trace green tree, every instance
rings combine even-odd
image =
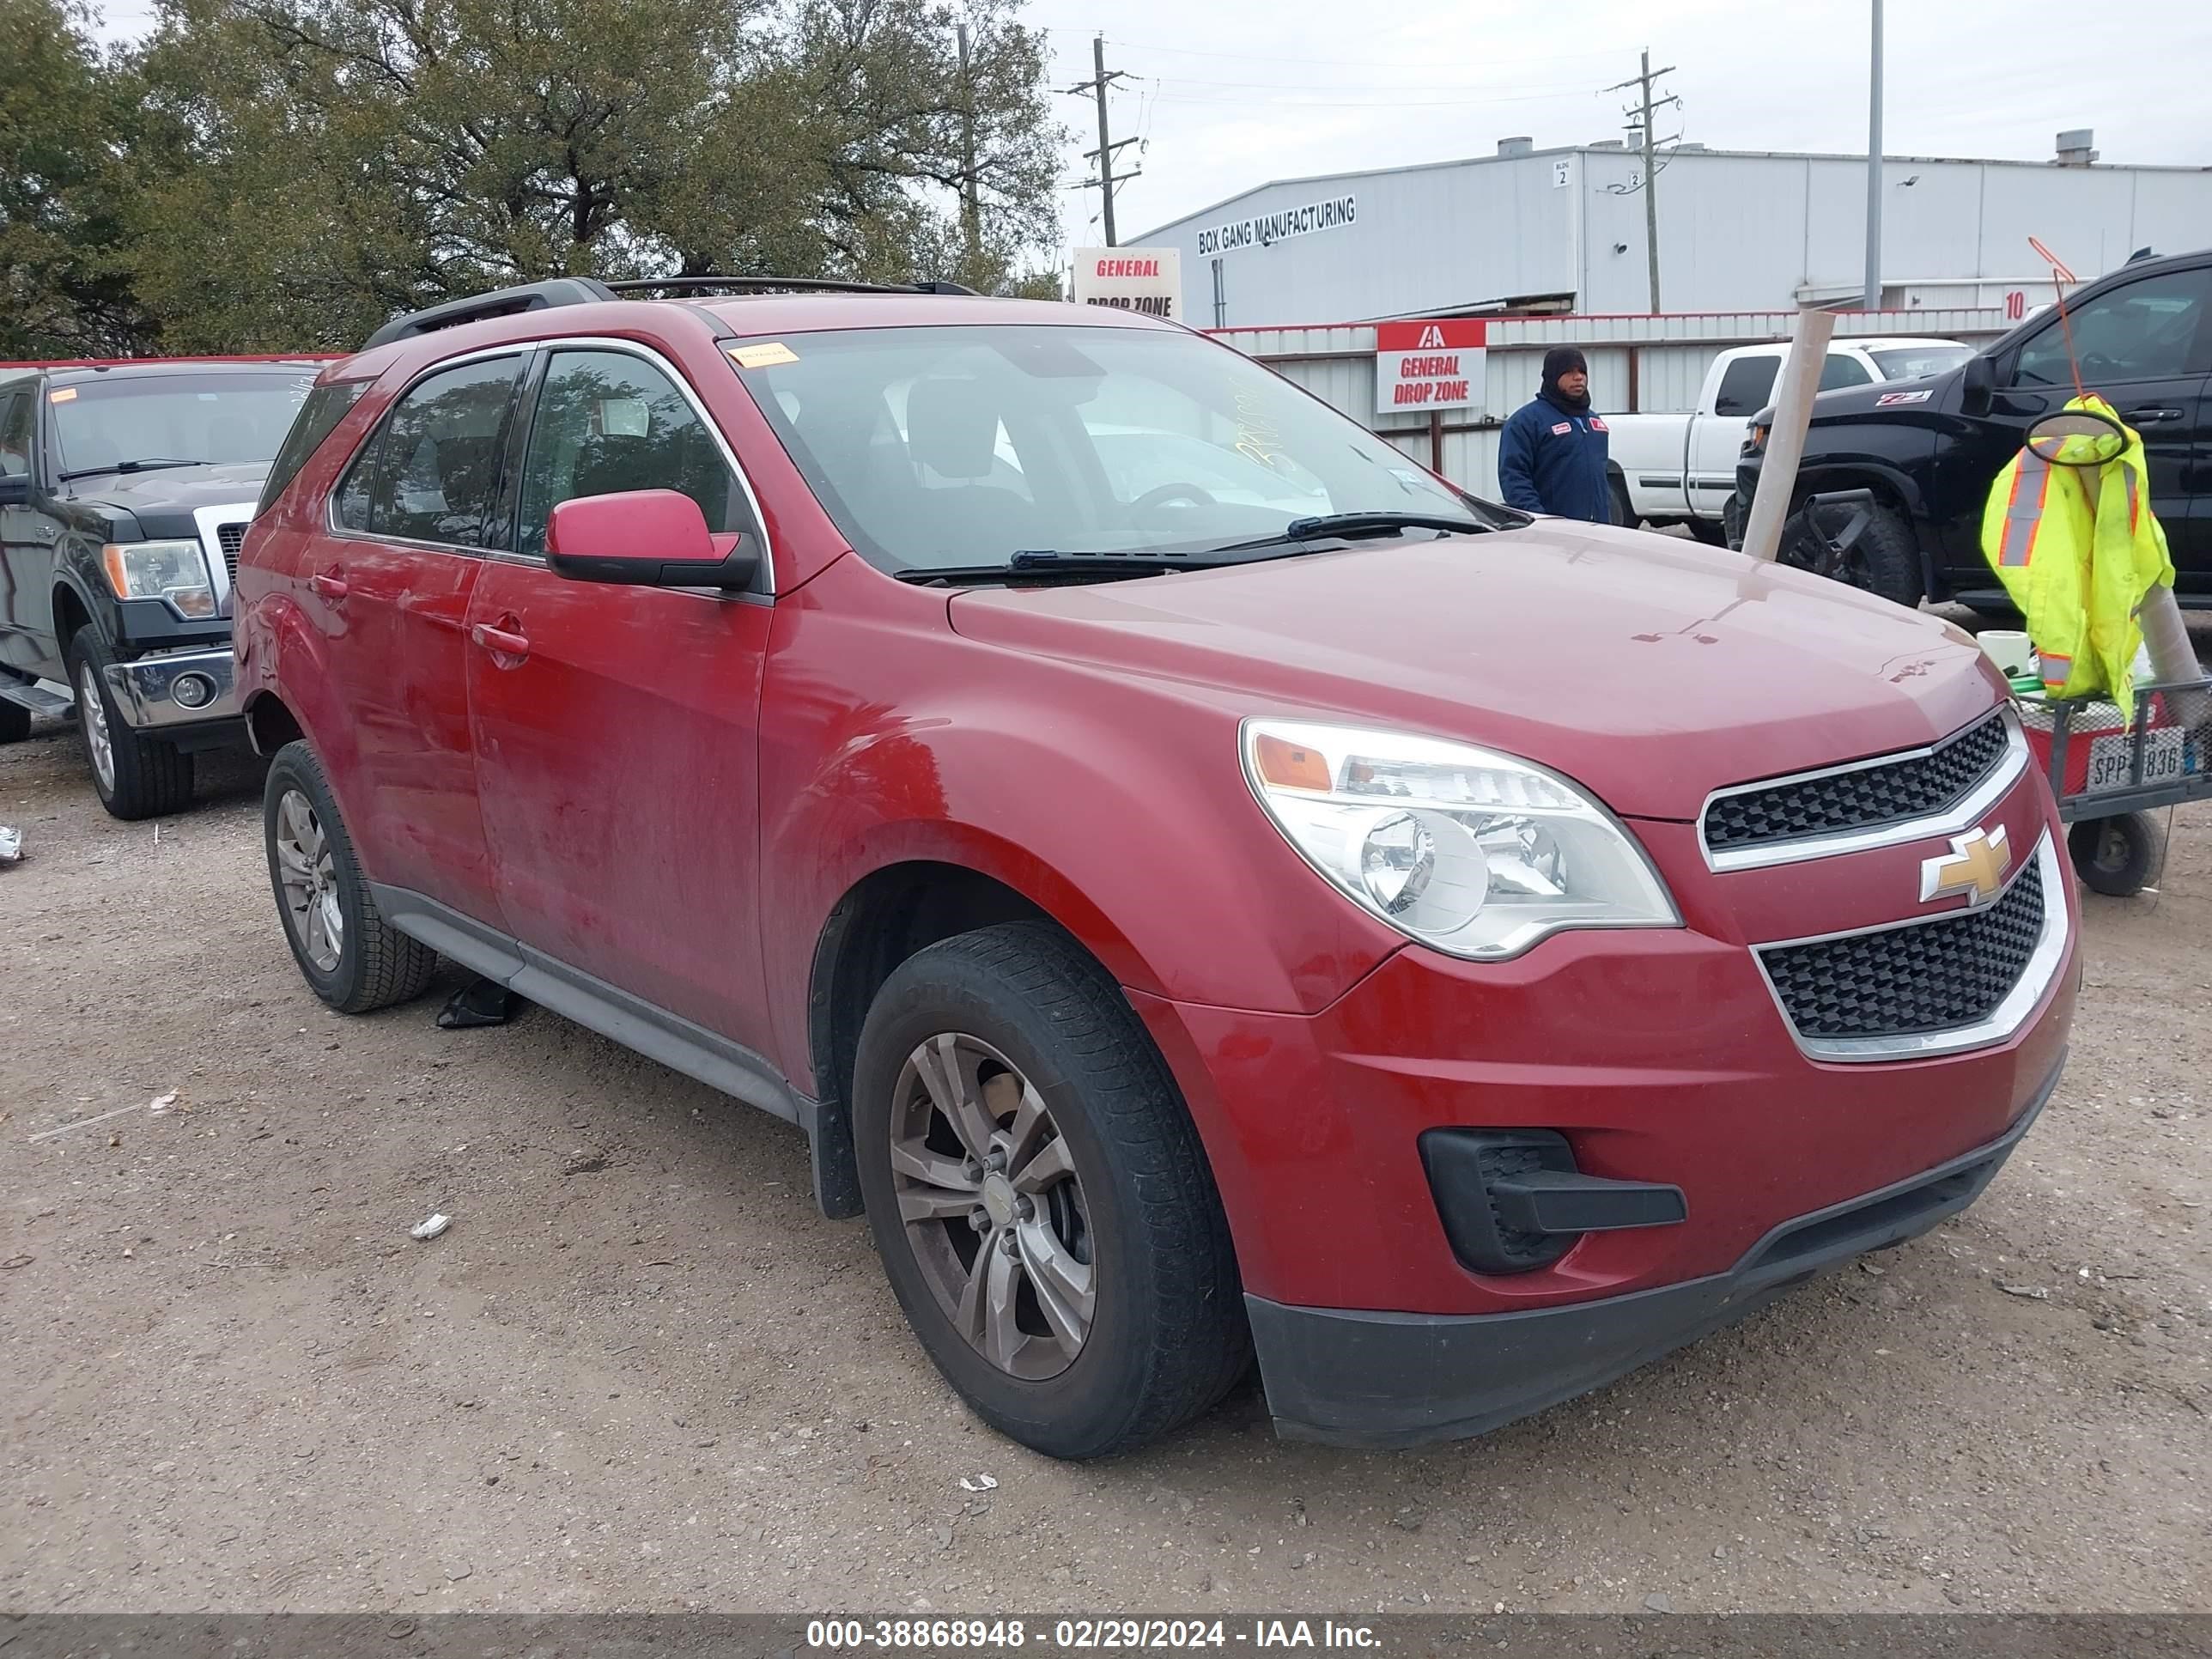
[[[917,0],[163,0],[158,29],[139,56],[148,173],[133,214],[139,289],[173,348],[290,349],[348,345],[395,311],[551,275],[781,274],[863,277],[960,276],[985,287],[1006,284],[1024,248],[1051,234],[1057,135],[1046,100],[1042,44],[1002,0],[975,0],[962,9]],[[964,246],[958,210],[971,121],[981,216],[976,247]],[[954,27],[964,18],[975,41],[966,78],[958,70]]]
[[[0,0],[0,359],[128,355],[151,343],[153,325],[134,301],[126,247],[128,176],[123,160],[136,125],[128,79],[103,60],[89,40],[89,14],[64,0]]]

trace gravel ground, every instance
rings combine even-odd
[[[0,819],[26,830],[27,861],[0,871],[0,1376],[4,1376],[0,1610],[653,1609],[1225,1613],[1238,1610],[2212,1610],[2209,1149],[2200,1077],[2212,1040],[2188,1011],[2211,988],[2212,810],[2180,813],[2162,891],[2087,903],[2085,994],[2070,1072],[2039,1126],[1975,1209],[1916,1243],[1841,1273],[1600,1393],[1468,1444],[1374,1456],[1276,1443],[1252,1388],[1169,1443],[1108,1465],[1056,1466],[974,1423],[908,1338],[860,1225],[817,1217],[799,1134],[537,1009],[499,1030],[441,1033],[431,998],[365,1020],[331,1016],[306,991],[283,947],[260,858],[258,770],[244,761],[204,768],[203,805],[161,825],[115,823],[97,808],[71,731],[47,726],[0,757]],[[445,1237],[417,1244],[406,1230],[435,1210],[455,1218]]]

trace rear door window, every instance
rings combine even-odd
[[[1781,360],[1777,356],[1759,356],[1738,358],[1727,368],[1716,396],[1716,415],[1748,417],[1770,404]]]
[[[506,434],[521,355],[470,362],[434,374],[419,382],[399,400],[341,484],[336,511],[339,526],[384,538],[475,548],[486,545],[486,528],[495,515]]]

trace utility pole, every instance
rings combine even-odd
[[[1063,90],[1071,94],[1095,94],[1099,146],[1096,151],[1085,152],[1085,159],[1097,159],[1100,176],[1085,183],[1084,188],[1098,188],[1102,194],[1104,245],[1117,246],[1114,216],[1114,192],[1118,184],[1141,175],[1139,168],[1115,176],[1111,162],[1115,152],[1137,141],[1132,138],[1113,143],[1109,138],[1108,90],[1113,82],[1127,77],[1123,71],[1107,72],[1103,59],[1103,38],[1102,33],[1094,37],[1094,78]]]
[[[1680,105],[1680,97],[1671,96],[1654,100],[1651,86],[1657,77],[1674,72],[1674,65],[1654,70],[1650,68],[1648,48],[1640,56],[1641,74],[1606,90],[1621,90],[1634,87],[1639,90],[1640,102],[1624,112],[1637,118],[1631,130],[1640,127],[1643,159],[1643,190],[1645,197],[1650,306],[1652,313],[1661,312],[1661,303],[1656,186],[1657,140],[1654,123],[1655,112],[1669,105]]]
[[[1881,222],[1883,196],[1883,0],[1872,0],[1869,135],[1867,189],[1865,266],[1863,306],[1869,310],[1879,309],[1881,303]]]
[[[963,21],[957,26],[962,112],[963,181],[962,221],[965,258],[969,269],[965,275],[972,281],[981,268],[980,191],[975,150],[975,106],[970,70],[970,47],[968,25]]]

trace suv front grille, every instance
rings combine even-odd
[[[248,526],[243,522],[217,526],[216,532],[222,556],[231,584],[234,586],[242,543]]]
[[[1938,920],[1802,944],[1765,947],[1758,953],[1775,993],[1801,1039],[1814,1042],[1914,1036],[1970,1027],[1991,1017],[2021,979],[2045,933],[2045,895],[2040,856],[2030,860],[2006,892],[1986,909],[1948,915]]]
[[[1706,848],[1713,854],[1880,828],[1945,812],[1971,794],[2003,760],[2008,746],[2008,729],[2000,713],[1993,714],[1921,753],[1829,774],[1780,781],[1717,796],[1705,810],[1703,830]]]

